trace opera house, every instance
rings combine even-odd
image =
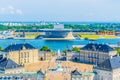
[[[60,24],[58,25],[54,25],[54,29],[50,30],[46,32],[44,37],[42,38],[45,40],[74,40],[75,39],[72,33],[72,30],[70,29],[64,29],[64,25]]]
[[[22,38],[29,39],[30,36],[30,39],[37,39],[50,40],[74,40],[75,39],[72,33],[72,30],[70,29],[64,29],[64,25],[62,24],[58,24],[53,26],[55,27],[52,29],[42,29],[36,30],[38,29],[28,30],[16,30],[15,33],[21,37],[15,38],[18,39]],[[35,36],[33,37],[31,38],[31,36]]]

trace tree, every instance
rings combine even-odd
[[[44,46],[39,50],[44,51],[50,51],[50,48],[48,46]]]
[[[120,48],[116,48],[118,54],[120,55]]]
[[[0,51],[3,50],[2,46],[1,48],[0,46]]]
[[[79,52],[80,52],[80,48],[76,47],[75,46],[72,50],[72,51]]]

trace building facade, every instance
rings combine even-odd
[[[106,44],[98,44],[90,43],[88,44],[82,48],[81,47],[80,54],[80,62],[92,64],[96,65],[111,57],[117,55],[117,51],[116,51],[111,47]]]
[[[67,50],[66,53],[66,60],[69,61],[73,61],[78,62],[80,60],[79,53],[71,51],[72,50]]]
[[[115,32],[113,31],[105,31],[101,32],[99,31],[95,33],[98,35],[115,35]]]
[[[116,56],[118,57],[112,57],[106,60],[100,64],[99,63],[98,67],[94,68],[94,72],[96,73],[95,78],[95,80],[120,80],[120,57]]]
[[[18,64],[20,65],[24,65],[26,63],[33,63],[38,61],[38,49],[37,49],[31,45],[27,43],[23,44],[14,44],[10,45],[2,51],[7,52],[7,58],[11,59],[12,60]]]
[[[94,80],[94,73],[88,72],[80,72],[77,70],[75,70],[71,72],[71,80]]]
[[[30,73],[26,73],[14,74],[1,74],[0,76],[0,80],[45,80],[43,78],[39,77],[37,77],[41,75],[36,73],[38,72],[28,72]]]
[[[51,60],[53,56],[51,51],[39,51],[39,56],[38,56],[40,61],[47,61]]]

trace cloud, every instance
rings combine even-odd
[[[23,15],[23,14],[22,10],[18,9],[16,11],[17,14]]]
[[[1,12],[4,12],[5,10],[5,8],[1,8]]]
[[[12,10],[16,9],[12,6],[9,6],[7,7],[11,10]]]
[[[0,8],[0,14],[3,14],[5,12],[5,8]]]
[[[13,15],[14,14],[23,15],[23,11],[20,9],[14,7],[10,5],[11,6],[0,8],[0,13],[5,14],[12,14]]]

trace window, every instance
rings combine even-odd
[[[29,59],[29,51],[27,54],[27,55]]]
[[[26,52],[24,52],[24,56],[26,59]]]
[[[23,53],[21,51],[21,58],[23,58]]]
[[[21,64],[22,65],[23,65],[22,61]]]
[[[26,63],[26,59],[24,59],[24,63]]]

